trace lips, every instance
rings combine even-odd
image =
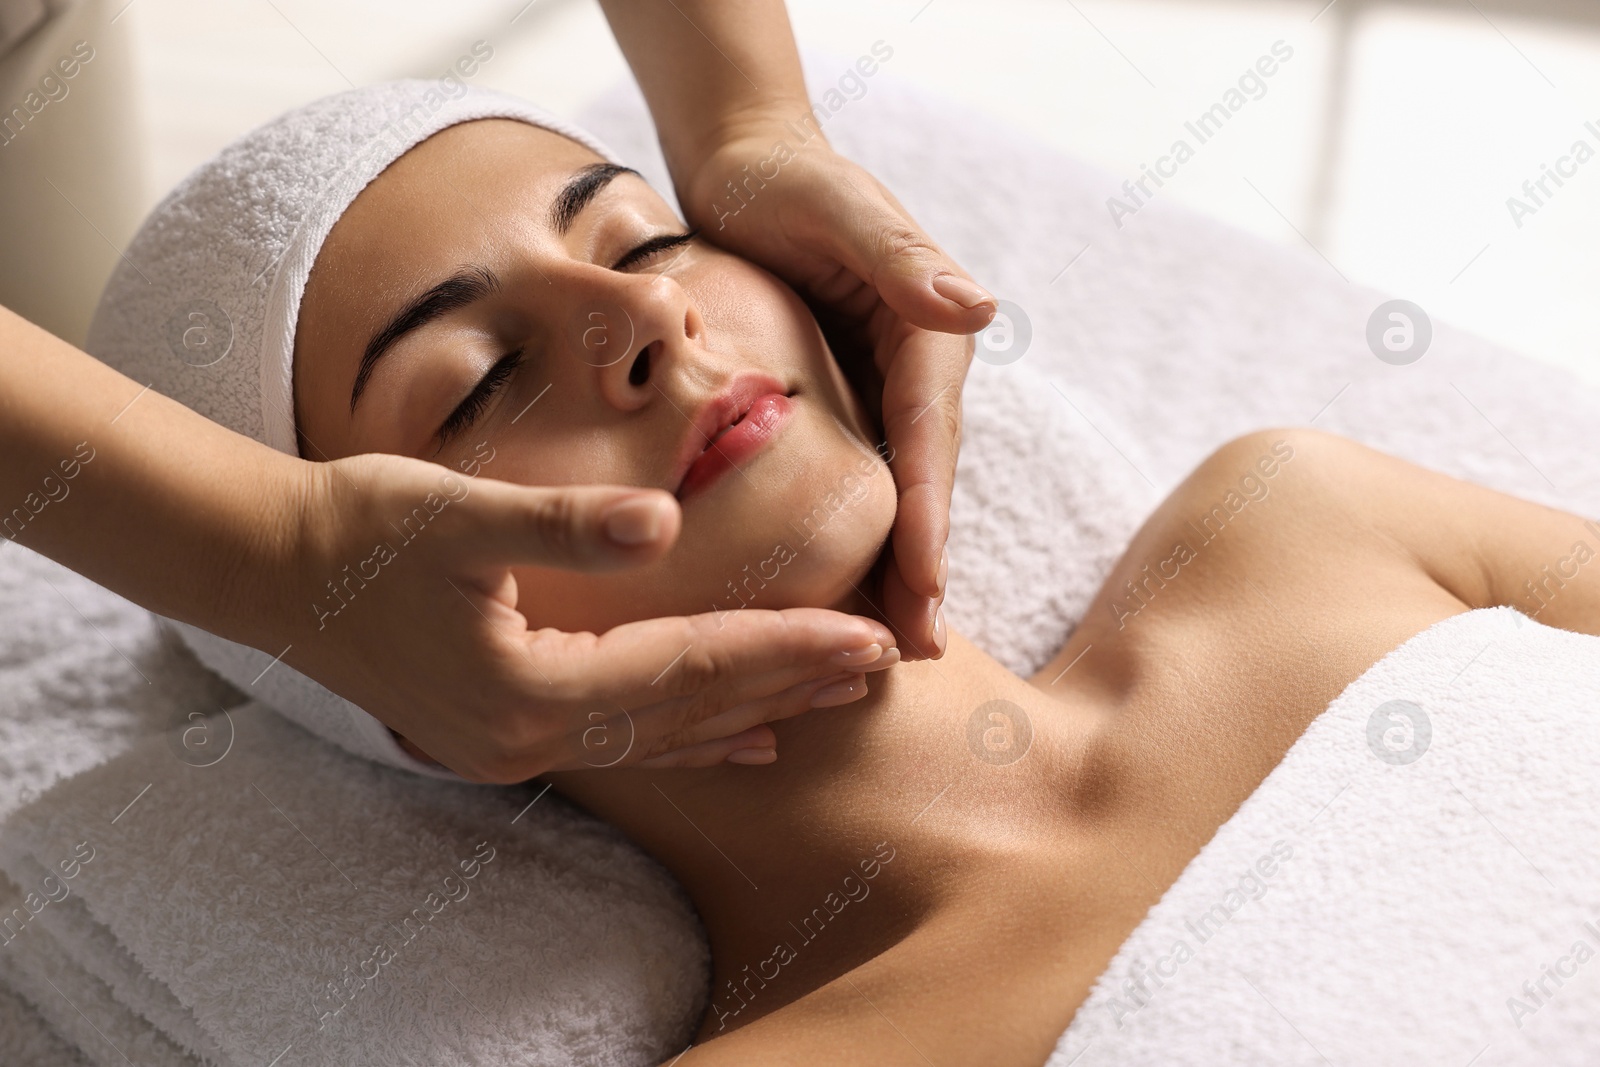
[[[682,448],[676,468],[678,487],[675,495],[682,501],[705,489],[730,471],[743,465],[777,435],[792,413],[793,404],[784,385],[769,376],[745,373],[734,378],[723,391],[704,405],[693,418],[694,426]]]

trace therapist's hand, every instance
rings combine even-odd
[[[892,633],[876,621],[823,610],[743,611],[638,622],[597,635],[530,631],[516,604],[536,602],[539,590],[518,590],[509,569],[517,563],[604,570],[659,559],[679,534],[677,501],[663,491],[613,487],[533,488],[460,474],[420,459],[368,454],[318,464],[292,457],[217,424],[0,307],[0,501],[27,503],[27,513],[8,512],[5,534],[154,612],[268,652],[370,712],[410,742],[409,747],[476,781],[514,783],[548,770],[608,765],[695,766],[774,759],[775,734],[765,723],[815,707],[836,707],[865,695],[864,674],[896,661]]]
[[[776,142],[795,143],[794,132],[782,123],[753,120],[725,138],[677,183],[684,213],[705,238],[770,269],[807,297],[822,318],[846,329],[872,357],[882,381],[881,414],[900,503],[892,535],[892,562],[885,574],[882,607],[907,659],[942,656],[946,638],[941,607],[947,570],[945,547],[961,426],[961,391],[974,349],[970,335],[991,321],[997,302],[944,253],[872,174],[837,153],[817,134],[779,166],[772,157]],[[737,197],[727,186],[730,180],[745,193]]]
[[[519,591],[509,568],[517,563],[606,571],[656,560],[671,547],[682,517],[670,493],[619,487],[535,488],[460,474],[406,457],[373,454],[304,466],[306,481],[300,506],[288,515],[275,552],[254,552],[242,565],[235,592],[257,617],[297,620],[286,629],[251,636],[256,647],[293,646],[283,660],[355,702],[404,737],[408,747],[475,781],[511,783],[551,770],[609,766],[709,766],[737,753],[735,762],[770,762],[776,737],[766,723],[818,707],[832,707],[865,696],[863,672],[886,668],[898,659],[892,633],[877,621],[820,609],[746,610],[635,622],[600,635],[529,629],[517,599],[538,597],[538,589]],[[367,564],[379,542],[397,543],[391,523],[411,514],[431,493],[438,513],[385,563]],[[341,583],[360,564],[366,573],[341,608],[326,586]]]

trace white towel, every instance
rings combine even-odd
[[[1335,700],[1189,866],[1122,946],[1060,1042],[1047,1067],[1361,1064],[1474,1064],[1480,1067],[1591,1065],[1600,1046],[1600,896],[1600,639],[1543,626],[1506,607],[1465,613],[1438,623],[1374,665]]]
[[[25,999],[8,987],[0,987],[0,1048],[7,1064],[25,1064],[31,1067],[87,1067],[88,1061],[53,1031],[39,1014],[33,1010]]]
[[[1316,255],[1280,249],[1157,202],[1115,231],[1103,201],[1121,182],[1007,134],[988,119],[894,84],[892,58],[857,99],[825,117],[828,137],[876,172],[979,278],[1032,317],[1033,343],[1024,358],[1006,367],[975,363],[966,398],[967,435],[954,505],[948,610],[952,623],[1016,671],[1039,665],[1060,645],[1137,524],[1165,489],[1226,438],[1263,425],[1306,422],[1340,394],[1315,423],[1450,473],[1592,514],[1600,513],[1600,464],[1575,426],[1594,426],[1600,407],[1571,377],[1440,326],[1428,356],[1407,368],[1380,364],[1364,345],[1365,322],[1380,296],[1345,284]],[[0,653],[0,812],[16,807],[20,794],[122,753],[140,733],[213,708],[193,661],[161,642],[146,614],[14,546],[0,545],[0,595],[8,625]],[[149,959],[179,968],[194,960],[161,941],[161,900],[122,899],[119,942],[143,969]],[[631,88],[585,117],[585,124],[635,162],[655,155],[642,106]],[[101,1063],[123,1063],[87,1022],[41,981],[22,993]],[[572,869],[556,906],[571,907],[565,896],[626,897],[614,882]],[[424,1017],[438,1027],[465,1026],[477,1016],[458,1001],[439,999]],[[363,775],[351,774],[330,812],[367,806]],[[835,84],[850,62],[823,58],[809,63],[812,85]],[[667,916],[673,889],[660,879],[632,891]],[[559,962],[552,965],[572,984],[603,990],[605,977]],[[461,787],[404,778],[419,805]],[[197,915],[225,915],[227,902],[200,894],[184,903]],[[664,1018],[660,1004],[642,995],[618,1013]],[[113,1016],[82,1002],[94,1025],[112,1034]],[[259,1025],[244,1019],[212,1018],[213,1032]],[[0,1061],[44,1062],[14,1054],[0,1031]],[[47,578],[68,593],[86,621],[44,583]],[[549,816],[547,796],[518,825]],[[582,1031],[582,1020],[553,1020],[557,1032]],[[1569,492],[1558,497],[1531,463]],[[546,1034],[525,1028],[531,1050]],[[603,921],[583,933],[603,941]],[[123,657],[152,677],[148,687]],[[678,936],[665,920],[657,938]],[[695,929],[684,914],[675,930]]]
[[[503,790],[428,781],[345,754],[253,703],[190,727],[207,733],[179,745],[174,734],[148,738],[114,760],[68,780],[7,821],[0,860],[12,882],[37,894],[36,912],[22,928],[0,933],[0,955],[33,980],[47,978],[72,996],[84,1019],[67,1019],[67,1032],[94,1062],[261,1064],[273,1062],[357,1065],[525,1062],[623,1064],[658,1062],[684,1047],[705,1003],[708,956],[690,907],[654,864],[612,831],[533,785]]]

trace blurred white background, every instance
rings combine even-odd
[[[1233,0],[793,0],[790,14],[802,44],[853,57],[881,38],[895,48],[893,72],[1122,176],[1136,178],[1277,39],[1295,49],[1260,100],[1249,103],[1160,193],[1272,240],[1314,249],[1334,271],[1416,302],[1432,314],[1600,382],[1600,157],[1590,161],[1517,227],[1506,202],[1583,139],[1600,154],[1600,4],[1585,0]],[[92,0],[74,15],[101,65],[78,91],[111,99],[77,104],[105,115],[107,143],[129,143],[133,157],[99,173],[120,195],[96,197],[82,176],[29,187],[53,206],[52,224],[91,251],[74,284],[86,295],[75,309],[33,315],[69,337],[144,211],[191,168],[248,127],[319,95],[390,76],[436,76],[477,38],[490,40],[496,56],[473,81],[522,94],[558,112],[571,113],[627,74],[594,0],[340,0]],[[16,78],[3,78],[4,106],[22,91]]]

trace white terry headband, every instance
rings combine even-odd
[[[91,324],[86,349],[99,359],[219,423],[291,455],[298,455],[293,413],[292,362],[299,307],[310,271],[329,232],[358,194],[392,162],[434,133],[462,122],[488,118],[516,119],[568,137],[614,163],[621,161],[588,133],[512,96],[455,82],[407,80],[379,84],[326,97],[274,119],[235,141],[185,179],[150,213],[111,276]]]
[[[299,307],[312,266],[330,230],[361,191],[391,163],[434,133],[462,122],[491,118],[515,119],[568,137],[616,164],[622,161],[591,135],[516,97],[451,81],[408,80],[384,83],[319,99],[252,130],[195,170],[152,211],[127,249],[102,293],[85,346],[88,352],[125,374],[221,424],[291,455],[298,455],[293,402],[293,354]],[[268,655],[178,622],[175,629],[201,660],[239,688],[310,730],[359,755],[435,777],[459,779],[454,773],[424,765],[404,753],[380,721]]]

